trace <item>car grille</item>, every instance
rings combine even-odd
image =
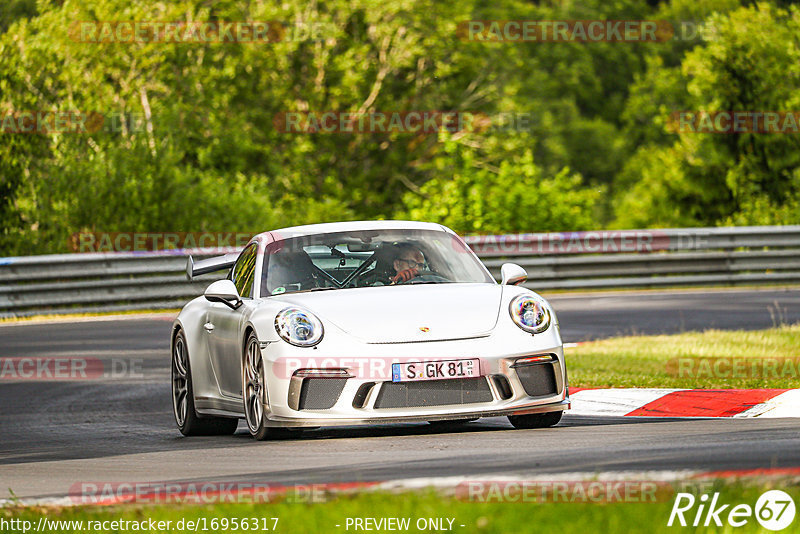
[[[557,393],[557,388],[554,371],[554,366],[551,364],[537,364],[517,367],[515,369],[525,391],[528,396],[536,396],[553,395]]]
[[[479,403],[492,401],[493,397],[487,381],[485,377],[411,382],[383,382],[374,406],[378,409],[453,405]]]
[[[331,378],[304,378],[301,386],[299,402],[299,409],[330,409],[336,404],[346,383],[347,379]]]

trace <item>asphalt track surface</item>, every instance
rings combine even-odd
[[[79,356],[136,363],[134,374],[88,381],[0,381],[0,498],[8,497],[8,487],[20,498],[64,496],[78,482],[244,482],[279,484],[368,481],[455,476],[534,476],[572,472],[718,470],[800,466],[800,424],[797,419],[668,419],[565,416],[560,425],[552,429],[514,430],[505,418],[482,419],[459,430],[441,432],[426,424],[308,430],[298,439],[255,443],[241,423],[235,436],[184,438],[177,432],[171,411],[168,338],[171,320],[167,317],[0,326],[0,357]],[[800,289],[703,291],[617,293],[551,296],[567,343],[630,333],[654,334],[707,329],[754,329],[800,321]]]

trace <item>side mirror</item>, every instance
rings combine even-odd
[[[233,282],[227,279],[223,279],[212,283],[207,288],[204,293],[205,298],[211,302],[221,302],[227,305],[232,309],[238,308],[243,303]]]
[[[527,280],[527,273],[523,267],[513,263],[504,263],[501,268],[502,285],[517,285]]]

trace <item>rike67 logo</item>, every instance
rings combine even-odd
[[[694,526],[709,526],[714,525],[722,527],[725,523],[732,527],[740,527],[745,525],[754,518],[763,528],[773,531],[780,531],[791,525],[795,517],[796,511],[795,504],[791,496],[780,490],[769,490],[760,496],[753,507],[748,504],[724,504],[720,502],[720,493],[714,493],[710,498],[708,494],[703,494],[698,499],[695,495],[688,493],[678,493],[675,500],[667,525]]]

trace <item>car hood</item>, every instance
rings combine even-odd
[[[502,286],[494,284],[464,283],[428,284],[346,289],[281,295],[279,300],[305,308],[317,315],[326,325],[331,323],[350,335],[368,343],[395,343],[437,341],[478,337],[489,334],[495,326],[502,297]]]

